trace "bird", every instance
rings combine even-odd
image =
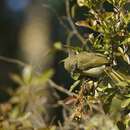
[[[100,76],[103,72],[107,64],[108,66],[109,62],[108,58],[104,55],[99,53],[93,52],[92,52],[83,51],[75,55],[68,56],[64,61],[64,67],[67,71],[71,73],[72,72],[74,73],[79,72],[81,76],[82,75],[84,76],[95,77],[93,78]]]

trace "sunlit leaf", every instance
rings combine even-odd
[[[44,71],[43,74],[40,75],[36,77],[33,81],[34,84],[42,84],[46,82],[49,78],[51,78],[54,73],[54,70],[52,69],[51,69]]]
[[[71,85],[69,90],[71,93],[80,82],[80,80],[78,80],[74,82],[75,83]]]
[[[127,107],[130,103],[130,98],[127,99],[122,101],[122,105],[121,103],[122,108],[123,108]]]

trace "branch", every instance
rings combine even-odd
[[[76,96],[76,94],[71,92],[70,92],[62,87],[56,84],[51,80],[48,81],[51,86],[59,91],[60,91],[68,95],[69,96]]]
[[[10,63],[17,64],[23,67],[27,66],[29,64],[26,64],[23,62],[19,60],[5,57],[4,56],[0,56],[0,60],[6,62]]]
[[[70,12],[70,7],[69,0],[66,0],[66,10],[67,18],[71,27],[73,31],[73,32],[82,43],[83,45],[87,42],[86,41],[81,35],[76,28],[72,20]]]
[[[46,4],[41,5],[45,8],[49,9],[56,17],[61,25],[69,32],[70,32],[70,30],[65,24],[61,18],[60,18],[55,9]]]

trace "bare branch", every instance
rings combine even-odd
[[[81,35],[76,28],[72,20],[70,12],[70,5],[69,0],[66,0],[66,10],[67,18],[71,27],[72,27],[73,32],[81,42],[83,45],[87,42],[86,41]]]
[[[62,87],[56,84],[51,80],[48,81],[51,86],[59,91],[60,91],[70,96],[76,96],[76,94],[71,92],[70,92]]]
[[[23,62],[19,60],[5,57],[4,56],[0,56],[0,60],[6,62],[10,63],[17,64],[23,67],[27,66],[29,64],[26,64]]]
[[[63,20],[60,18],[55,9],[54,9],[48,5],[46,4],[41,5],[45,8],[49,9],[51,12],[52,10],[52,12],[56,17],[61,25],[69,32],[71,31],[65,24]]]

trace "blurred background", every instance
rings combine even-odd
[[[65,16],[65,5],[64,0],[1,0],[0,9],[0,56],[2,56],[10,58],[17,59],[33,66],[33,69],[37,72],[41,72],[48,68],[52,67],[55,68],[55,74],[53,77],[54,81],[60,85],[66,86],[70,84],[70,79],[64,70],[63,65],[59,63],[66,55],[62,52],[53,53],[49,56],[48,53],[51,49],[54,43],[59,41],[65,44],[67,35],[64,26],[60,23],[59,19]],[[22,69],[19,65],[11,63],[6,62],[0,59],[0,101],[3,102],[9,99],[9,95],[7,93],[7,88],[11,88],[15,89],[17,85],[11,80],[10,75],[12,73],[20,73]]]

